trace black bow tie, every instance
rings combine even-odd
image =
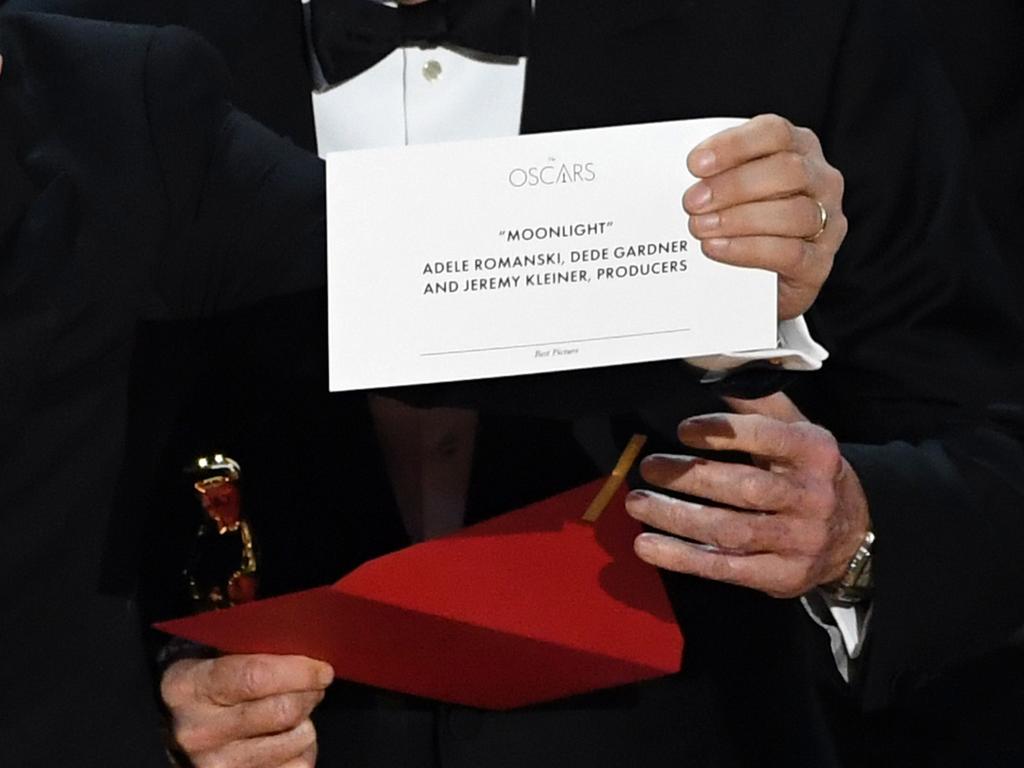
[[[310,29],[312,43],[324,78],[332,85],[342,82],[373,66],[397,48],[413,44],[423,44],[430,47],[444,44],[500,56],[526,56],[529,25],[532,15],[532,0],[431,0],[413,5],[400,5],[394,8],[369,0],[314,0],[311,4]]]

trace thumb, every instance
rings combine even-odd
[[[744,399],[732,397],[724,397],[725,402],[738,414],[752,414],[765,416],[788,423],[794,423],[808,420],[787,395],[780,391],[766,397],[754,399]]]

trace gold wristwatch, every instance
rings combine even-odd
[[[848,565],[845,573],[841,579],[821,585],[820,589],[831,601],[844,606],[851,606],[861,603],[870,598],[873,587],[871,560],[872,549],[875,539],[874,533],[869,530]]]

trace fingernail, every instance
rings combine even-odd
[[[726,238],[712,238],[701,241],[702,249],[705,254],[712,258],[724,255],[730,245],[730,240]]]
[[[627,514],[636,519],[642,519],[644,511],[646,507],[645,501],[649,498],[648,494],[642,491],[637,491],[633,490],[626,496],[625,507]]]
[[[335,677],[333,669],[330,665],[324,664],[320,668],[318,674],[318,679],[321,685],[326,687],[332,683]]]
[[[716,154],[712,150],[706,149],[695,149],[691,155],[690,162],[691,169],[699,176],[707,176],[713,174],[717,160]]]
[[[647,468],[658,463],[659,459],[663,454],[650,454],[641,459],[640,464],[641,473]]]
[[[709,185],[702,183],[698,183],[689,189],[685,197],[684,202],[688,209],[692,211],[697,212],[707,207],[711,202],[713,193]]]
[[[678,424],[677,431],[678,434],[704,426],[710,423],[708,418],[705,416],[693,416],[683,420]]]
[[[654,554],[657,545],[655,536],[650,533],[640,533],[634,541],[634,550],[637,555],[643,557],[645,553],[650,554]]]
[[[711,213],[692,217],[693,228],[705,232],[717,229],[720,225],[720,216],[716,213]]]
[[[679,423],[677,430],[677,437],[686,444],[690,444],[691,439],[701,440],[714,437],[734,437],[735,435],[728,419],[719,414],[693,416]]]
[[[701,427],[702,423],[695,419],[687,419],[681,422],[680,422],[677,428],[677,436],[681,436]]]
[[[647,466],[655,471],[659,469],[675,472],[677,472],[692,465],[697,459],[693,456],[680,453],[674,454],[655,454],[650,457],[651,461]]]

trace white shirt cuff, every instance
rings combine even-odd
[[[771,361],[786,370],[801,371],[812,371],[820,369],[829,352],[814,340],[802,315],[792,319],[780,321],[778,325],[778,345],[770,349],[754,350],[688,358],[686,362],[709,371],[706,380],[713,381],[722,377],[726,372],[752,361],[765,360]]]

